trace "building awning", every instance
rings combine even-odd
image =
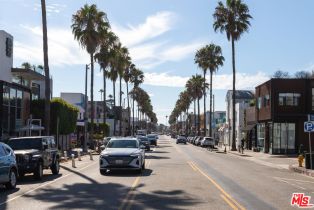
[[[42,126],[31,124],[32,125],[28,125],[20,128],[15,131],[19,132],[26,131],[31,131],[29,130],[34,131],[38,131],[46,129]]]
[[[252,125],[247,125],[246,127],[241,130],[243,131],[248,131],[252,130],[255,126],[257,124],[250,124]]]
[[[11,69],[12,75],[16,76],[20,76],[24,78],[24,79],[33,80],[39,80],[44,81],[45,77],[45,76],[40,73],[30,69],[18,68],[13,68]]]

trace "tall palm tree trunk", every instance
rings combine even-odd
[[[131,135],[131,117],[129,103],[129,95],[128,82],[126,82],[127,94],[127,99],[128,113],[128,135]]]
[[[139,129],[140,127],[140,118],[139,113],[140,113],[138,101],[137,103],[137,111],[138,125]]]
[[[135,103],[134,96],[134,92],[133,95],[133,108],[132,106],[133,112],[133,118],[132,131],[134,137],[135,134],[135,105],[134,101]]]
[[[210,72],[210,108],[209,123],[209,136],[212,137],[212,74],[214,73]]]
[[[113,81],[113,88],[114,102],[114,112],[115,110],[114,119],[114,132],[113,130],[114,134],[113,132],[114,137],[116,134],[116,96],[115,83],[117,82]]]
[[[235,60],[235,51],[234,40],[232,37],[232,56],[233,74],[233,84],[232,101],[232,146],[231,150],[234,151],[236,151],[236,141],[235,130],[235,89],[236,77]]]
[[[206,85],[205,87],[206,79],[206,73],[207,72],[203,71],[204,84],[202,85],[204,85],[203,89],[204,93],[204,120],[203,118],[204,124],[204,136],[206,136],[206,132],[207,134],[206,129]]]
[[[200,100],[199,98],[197,99],[198,105],[198,134],[200,137],[200,102],[199,104]]]
[[[196,126],[197,128],[196,119],[196,99],[194,99],[194,135],[196,135],[196,128],[197,130]]]
[[[93,140],[94,128],[94,97],[93,93],[94,85],[94,65],[93,60],[94,62],[93,54],[90,54],[91,64],[91,91],[90,96],[91,94],[91,126],[90,137],[91,141]]]
[[[51,96],[50,83],[50,76],[48,60],[48,46],[47,29],[46,10],[46,5],[45,0],[41,0],[42,12],[42,16],[43,36],[43,53],[44,61],[45,81],[45,121],[46,131],[46,135],[50,135],[50,100]]]
[[[103,123],[106,124],[107,107],[106,104],[106,71],[107,70],[103,69],[103,91],[104,89],[103,96],[103,100],[104,98],[103,105],[103,112],[104,110],[103,119]]]
[[[119,136],[123,135],[122,134],[122,112],[123,114],[122,106],[122,102],[121,104],[122,100],[122,78],[120,74],[119,79],[120,79],[119,81],[120,91],[119,89],[120,94],[119,94],[120,96],[119,101],[119,105],[121,109],[121,113],[119,115]]]

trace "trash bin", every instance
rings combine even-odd
[[[310,153],[306,153],[305,156],[305,168],[307,169],[311,169],[310,159]],[[312,156],[312,169],[314,169],[314,153],[311,154]]]

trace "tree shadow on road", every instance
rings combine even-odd
[[[118,209],[125,200],[131,189],[131,186],[127,186],[117,183],[106,182],[108,183],[102,183],[78,171],[75,171],[67,167],[63,167],[64,169],[72,172],[88,181],[88,183],[84,183],[64,184],[62,187],[58,188],[47,187],[38,189],[35,193],[23,195],[26,197],[41,202],[46,202],[50,209],[107,209]],[[167,209],[171,210],[186,207],[192,206],[198,203],[202,202],[191,197],[185,192],[181,190],[164,191],[162,190],[150,192],[141,192],[140,189],[145,186],[143,183],[135,187],[132,192],[136,194],[132,209]],[[152,171],[147,168],[141,176],[150,175]]]
[[[115,183],[98,183],[95,181],[92,183],[84,183],[66,184],[61,188],[45,189],[41,189],[35,194],[25,195],[26,197],[43,202],[48,202],[51,209],[118,209],[121,205],[130,190],[130,187]],[[180,190],[168,191],[145,192],[140,192],[139,189],[145,185],[141,183],[135,190],[136,196],[131,209],[148,209],[146,208],[155,209],[176,209],[184,207],[192,206],[197,203],[201,202],[189,197],[185,192]]]

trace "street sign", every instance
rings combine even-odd
[[[306,121],[308,122],[304,122],[304,132],[314,132],[314,122],[312,121]]]
[[[308,117],[308,121],[314,121],[314,115],[313,114],[309,114]]]

